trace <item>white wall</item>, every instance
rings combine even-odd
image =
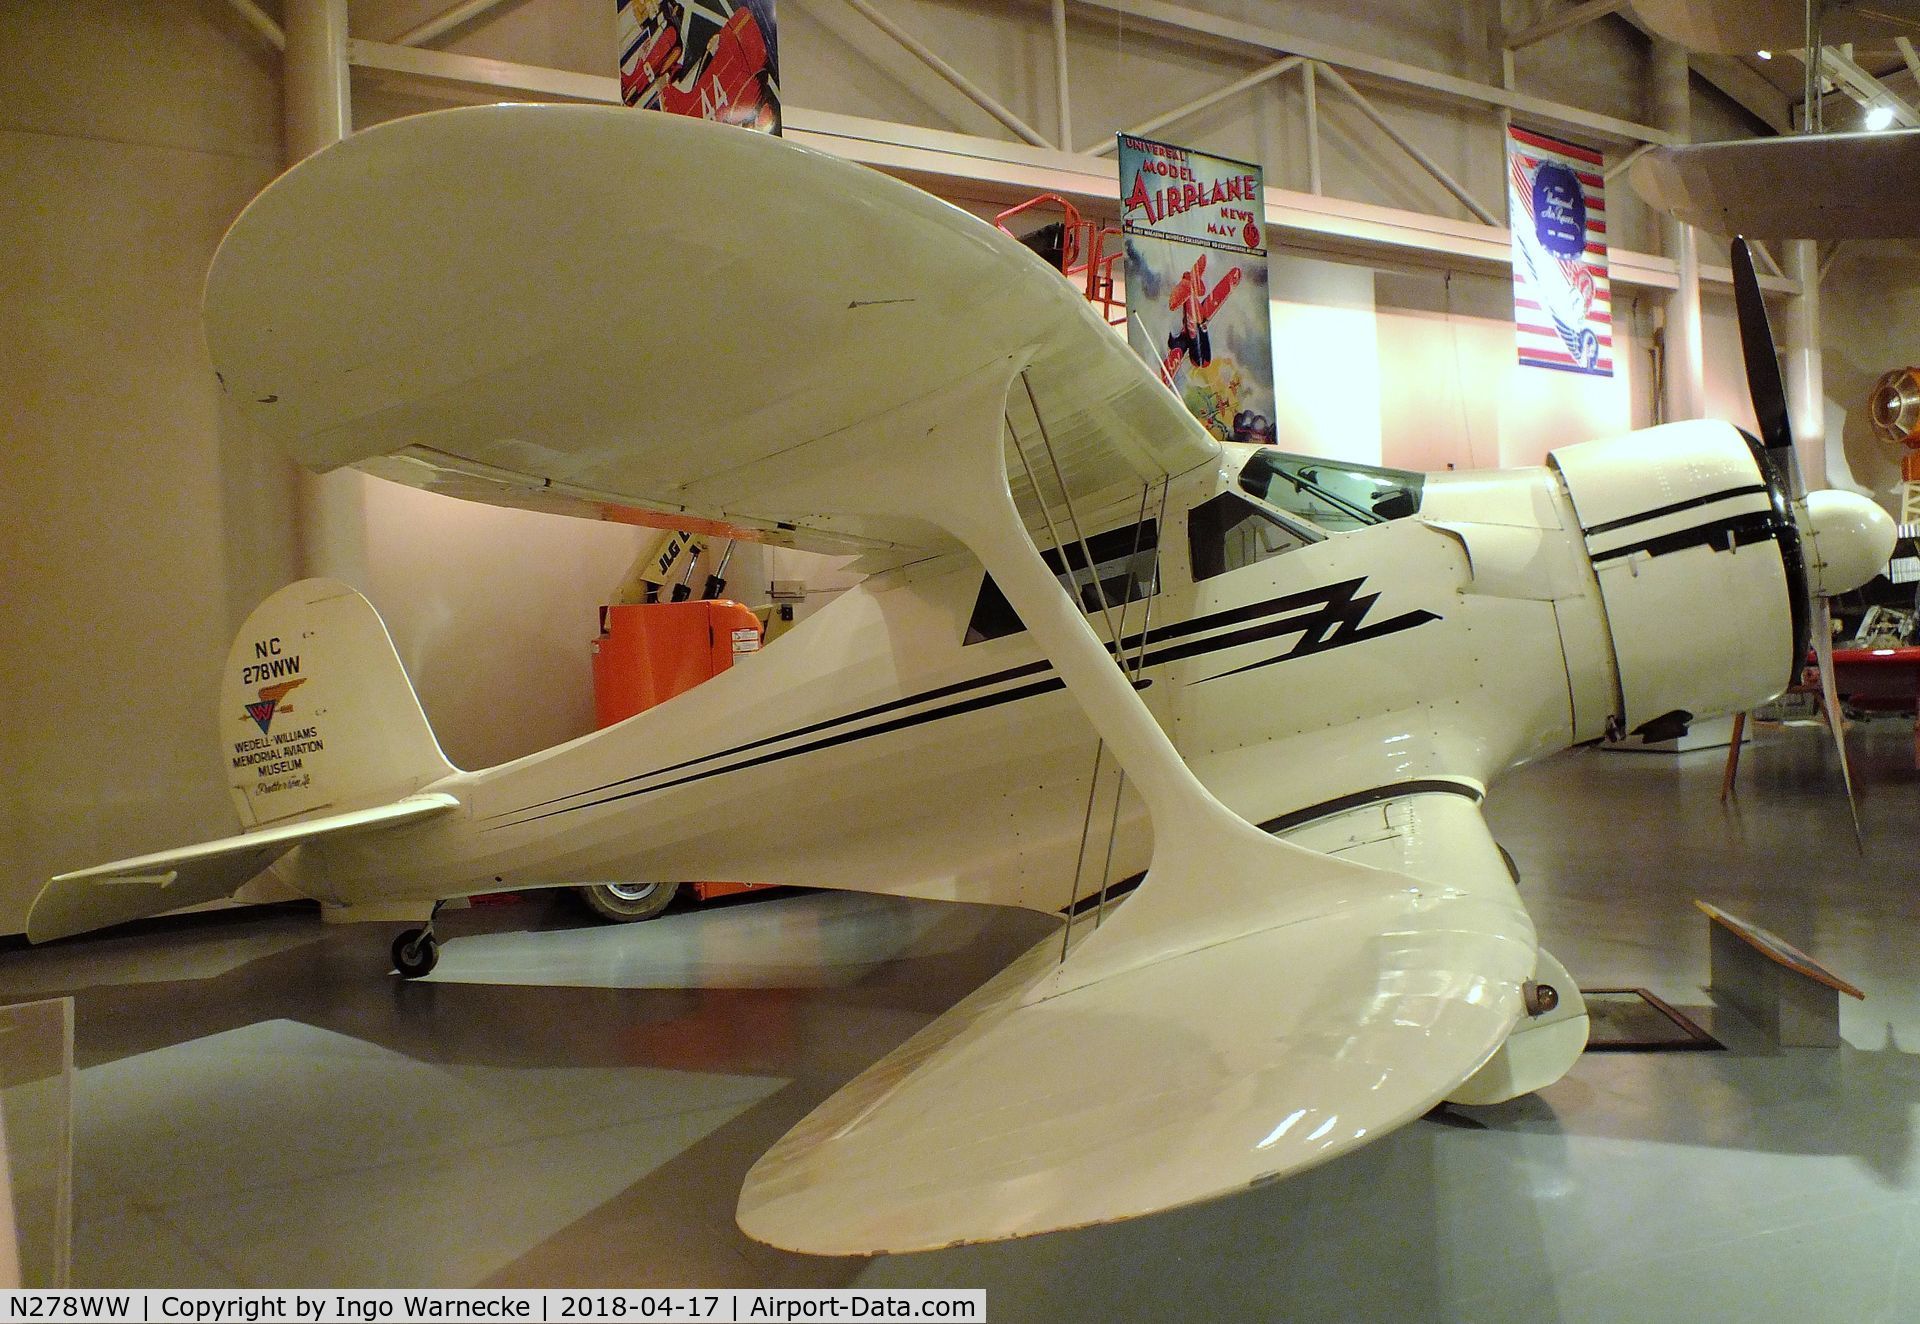
[[[0,12],[0,313],[8,348],[0,357],[0,488],[8,499],[0,530],[0,596],[8,610],[0,642],[0,932],[18,931],[38,882],[57,870],[234,831],[215,729],[219,671],[234,631],[255,602],[300,573],[293,469],[276,449],[254,441],[224,408],[200,336],[199,296],[206,267],[227,224],[280,167],[279,58],[220,0],[130,0],[113,4],[17,3]],[[598,603],[620,580],[642,535],[628,528],[473,507],[385,484],[369,485],[369,569],[360,586],[384,612],[450,757],[473,767],[579,735],[591,726],[590,651]]]
[[[1276,406],[1276,439],[1287,450],[1374,464],[1382,463],[1382,368],[1372,269],[1283,254],[1270,254],[1269,269]]]
[[[275,171],[280,154],[275,63],[235,30],[224,4],[152,0],[81,6],[42,0],[0,6],[0,323],[0,494],[0,603],[0,933],[22,927],[26,902],[47,872],[233,829],[217,755],[214,702],[229,635],[255,600],[288,578],[292,565],[288,464],[245,443],[224,411],[202,348],[197,307],[203,271],[226,224]]]

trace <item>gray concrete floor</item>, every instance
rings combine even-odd
[[[1855,730],[1869,852],[1856,856],[1822,731],[1789,728],[1749,748],[1736,805],[1719,805],[1720,752],[1667,756],[1578,751],[1515,775],[1489,806],[1544,939],[1586,986],[1643,986],[1682,1007],[1707,1004],[1705,897],[1802,945],[1870,994],[1843,1007],[1841,1049],[1769,1051],[1731,1017],[1714,1020],[1733,1052],[1591,1054],[1551,1090],[1501,1107],[1443,1112],[1306,1176],[1186,1211],[1022,1242],[868,1261],[789,1256],[746,1241],[731,1224],[736,1190],[752,1160],[813,1106],[1048,930],[1043,916],[849,895],[804,894],[730,902],[629,928],[592,926],[557,899],[448,914],[441,966],[430,980],[404,985],[386,974],[387,926],[326,927],[298,908],[163,921],[113,936],[0,953],[0,1001],[71,993],[77,1001],[75,1284],[160,1286],[985,1285],[994,1320],[1235,1319],[1449,1321],[1920,1320],[1920,1207],[1914,1136],[1920,1096],[1916,786],[1906,724],[1885,720]]]

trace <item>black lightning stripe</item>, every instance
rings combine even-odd
[[[636,788],[634,784],[924,703],[1052,671],[1045,659],[983,677],[954,683],[720,751],[489,816],[491,828],[510,827],[581,809],[591,808],[867,738],[1064,689],[1065,682],[1056,676],[814,740],[792,747]],[[1149,667],[1290,634],[1302,636],[1290,651],[1239,669],[1249,669],[1390,634],[1441,618],[1429,611],[1413,611],[1369,627],[1360,624],[1379,594],[1358,594],[1363,577],[1173,624],[1158,634],[1159,640],[1179,639],[1224,625],[1286,613],[1277,620],[1149,651],[1141,665]],[[1117,651],[1139,648],[1141,634],[1122,638]],[[1135,688],[1146,689],[1153,682],[1142,679]]]
[[[789,749],[778,751],[721,768],[686,775],[666,782],[624,791],[585,803],[559,808],[517,819],[514,823],[493,826],[516,826],[576,810],[595,807],[728,773],[741,771],[860,739],[884,734],[941,718],[955,716],[1065,688],[1065,681],[1056,677],[1011,690],[982,696],[929,713],[911,715],[873,726],[828,737]],[[1152,682],[1142,681],[1136,684],[1143,689]]]
[[[1239,674],[1297,657],[1322,652],[1409,629],[1438,618],[1437,614],[1420,609],[1371,625],[1362,624],[1379,595],[1358,593],[1365,579],[1354,579],[1330,588],[1320,610],[1286,618],[1256,632],[1241,632],[1259,638],[1297,632],[1301,636],[1289,651],[1199,679],[1196,684]],[[1216,637],[1223,640],[1235,639],[1233,635]]]

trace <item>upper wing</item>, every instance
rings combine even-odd
[[[754,1165],[740,1200],[738,1222],[754,1238],[814,1254],[917,1250],[1104,1222],[1206,1199],[1320,1164],[1422,1114],[1474,1076],[1507,1039],[1537,958],[1533,929],[1471,795],[1446,783],[1341,812],[1295,830],[1293,836],[1390,869],[1311,873],[1274,880],[1264,924],[1219,923],[1216,942],[1040,1001],[1029,996],[1060,963],[1060,939],[1048,939],[827,1101]],[[1186,895],[1202,923],[1208,898]]]
[[[498,105],[412,116],[361,131],[289,170],[244,211],[216,254],[205,294],[209,349],[226,388],[251,420],[316,470],[354,465],[393,479],[483,500],[838,548],[952,546],[920,520],[820,515],[785,496],[817,476],[825,440],[926,397],[1009,354],[1023,356],[1054,449],[1076,498],[1192,468],[1218,455],[1218,446],[1074,289],[1028,249],[973,216],[880,173],[759,134],[685,117],[598,106]],[[1033,426],[1022,391],[1010,420]]]

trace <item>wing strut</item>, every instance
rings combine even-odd
[[[1378,872],[1280,842],[1244,820],[1213,796],[1186,765],[1125,674],[1033,546],[1009,488],[1002,436],[1008,395],[1031,354],[1031,349],[1002,357],[946,387],[817,443],[846,458],[842,466],[818,466],[813,480],[789,492],[789,505],[804,499],[826,513],[904,515],[930,523],[965,544],[991,574],[1145,802],[1154,841],[1147,879],[1125,905],[1075,947],[1072,957],[1027,993],[1035,1003],[1144,965],[1212,945],[1225,933],[1248,934],[1281,924],[1271,904],[1274,885],[1284,878],[1297,901],[1302,887],[1325,886],[1331,899],[1357,880],[1377,879]],[[1141,475],[1146,481],[1175,476],[1156,469]]]
[[[1090,584],[1108,635],[1108,648],[1125,668],[1123,645],[1130,595],[1121,597],[1117,624],[1070,489],[1066,482],[1028,373],[1023,370],[1020,376],[1041,442],[1088,574]],[[1071,943],[1106,747],[1104,738],[1097,740],[1086,806],[1061,938],[1060,959],[1064,963]],[[1066,546],[1010,414],[1006,416],[1008,442],[1012,445],[1069,582],[1075,582]],[[1105,904],[1121,801],[1125,790],[1125,767],[1118,772],[1099,890],[1101,907]],[[1132,552],[1128,560],[1129,576],[1137,554],[1152,484],[1143,484]],[[1137,660],[1129,675],[1137,690],[1140,666]],[[1146,595],[1146,620],[1150,626],[1152,591]],[[1159,548],[1156,540],[1154,572],[1157,578]],[[1143,629],[1140,656],[1143,660],[1146,637]],[[1095,909],[1094,924],[1098,928],[1101,914]],[[1163,479],[1162,523],[1164,518],[1164,483]]]
[[[1158,594],[1162,540],[1164,536],[1166,507],[1171,478],[1163,478],[1156,524],[1156,540],[1147,591],[1143,603],[1143,623],[1139,640],[1132,662],[1128,665],[1120,639],[1115,640],[1115,656],[1128,671],[1129,679],[1138,693],[1151,628],[1153,601]],[[1125,771],[1122,767],[1116,786],[1107,837],[1098,902],[1093,911],[1095,929],[1100,927],[1112,879],[1112,863],[1122,799],[1125,789]],[[1137,517],[1133,557],[1138,557],[1140,533],[1144,528],[1146,508],[1151,488],[1143,485],[1141,509]],[[1066,940],[1070,938],[1074,915],[1070,905],[1063,933],[1063,960]],[[1122,602],[1121,629],[1124,637],[1127,604]]]
[[[1008,486],[1003,446],[984,442],[997,435],[1018,364],[1009,358],[950,388],[914,464],[918,480],[889,484],[888,501],[919,497],[917,514],[959,539],[978,557],[1059,672],[1074,697],[1145,799],[1155,840],[1148,881],[1124,910],[1087,940],[1031,998],[1051,997],[1109,974],[1188,949],[1199,939],[1172,932],[1154,916],[1150,924],[1125,924],[1122,917],[1136,910],[1154,892],[1181,891],[1203,871],[1212,891],[1226,877],[1237,880],[1226,890],[1243,892],[1285,873],[1289,849],[1232,813],[1199,783],[1087,621],[1032,545]],[[949,480],[936,486],[923,481],[928,463]]]
[[[1008,486],[1001,425],[1019,359],[1013,355],[938,392],[827,441],[846,468],[790,495],[832,514],[893,510],[948,531],[983,562],[1145,802],[1154,836],[1150,869],[1140,888],[1097,928],[1076,932],[1063,961],[1051,936],[829,1099],[754,1164],[736,1214],[749,1236],[791,1249],[836,1254],[923,1249],[1104,1222],[1205,1199],[1321,1163],[1422,1114],[1470,1078],[1508,1037],[1537,958],[1533,930],[1508,881],[1435,883],[1305,850],[1259,832],[1212,796],[1181,759],[1123,670],[1030,541]],[[1143,481],[1175,476],[1146,468]]]

